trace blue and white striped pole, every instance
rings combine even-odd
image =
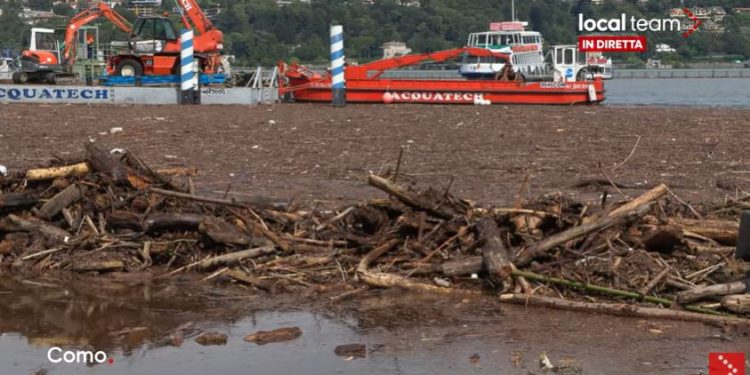
[[[343,107],[346,103],[346,94],[344,72],[344,63],[345,59],[344,54],[343,29],[342,25],[332,25],[330,29],[331,61],[332,87],[332,103],[334,107]]]
[[[187,29],[183,29],[181,32],[180,81],[181,85],[181,104],[200,104],[200,93],[198,89],[198,78],[195,72],[194,65],[194,51],[193,42],[194,34],[193,30]]]

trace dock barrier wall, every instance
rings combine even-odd
[[[31,85],[6,85],[0,84],[0,103],[61,103],[72,104],[77,103],[100,104],[180,104],[180,88],[134,87],[71,86]],[[201,104],[227,105],[231,104],[250,105],[275,103],[278,99],[278,93],[276,88],[270,87],[243,87],[219,88],[201,87]]]

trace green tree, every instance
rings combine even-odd
[[[2,9],[2,14],[0,17],[0,45],[6,48],[12,48],[21,49],[24,44],[24,38],[29,39],[28,33],[29,27],[20,17],[23,7],[21,0],[8,0],[0,3],[0,9]]]

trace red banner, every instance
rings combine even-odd
[[[745,375],[746,364],[745,363],[745,354],[741,352],[735,353],[720,353],[709,353],[709,375]]]
[[[645,52],[647,49],[646,37],[641,35],[629,36],[595,36],[578,36],[578,50],[585,52],[593,51],[604,52]]]

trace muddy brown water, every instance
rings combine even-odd
[[[564,374],[706,374],[709,351],[748,351],[750,340],[746,332],[690,323],[623,318],[499,304],[490,297],[464,299],[406,294],[396,291],[375,291],[361,298],[331,305],[327,295],[296,296],[254,295],[250,292],[184,278],[166,281],[112,282],[97,279],[69,280],[0,278],[0,374],[27,374],[43,368],[51,375],[64,374],[492,374],[540,374],[539,357],[544,352],[555,365],[568,364]],[[114,362],[92,365],[49,362],[47,355],[52,346],[68,350],[104,351]],[[288,326],[300,327],[304,335],[293,341],[260,345],[243,341],[243,336],[258,330],[268,330]],[[335,356],[335,346],[352,343],[367,344],[367,357],[360,360]],[[218,331],[228,334],[227,345],[201,346],[193,340],[199,331]],[[170,332],[188,323],[193,323],[180,347],[168,345]]]

